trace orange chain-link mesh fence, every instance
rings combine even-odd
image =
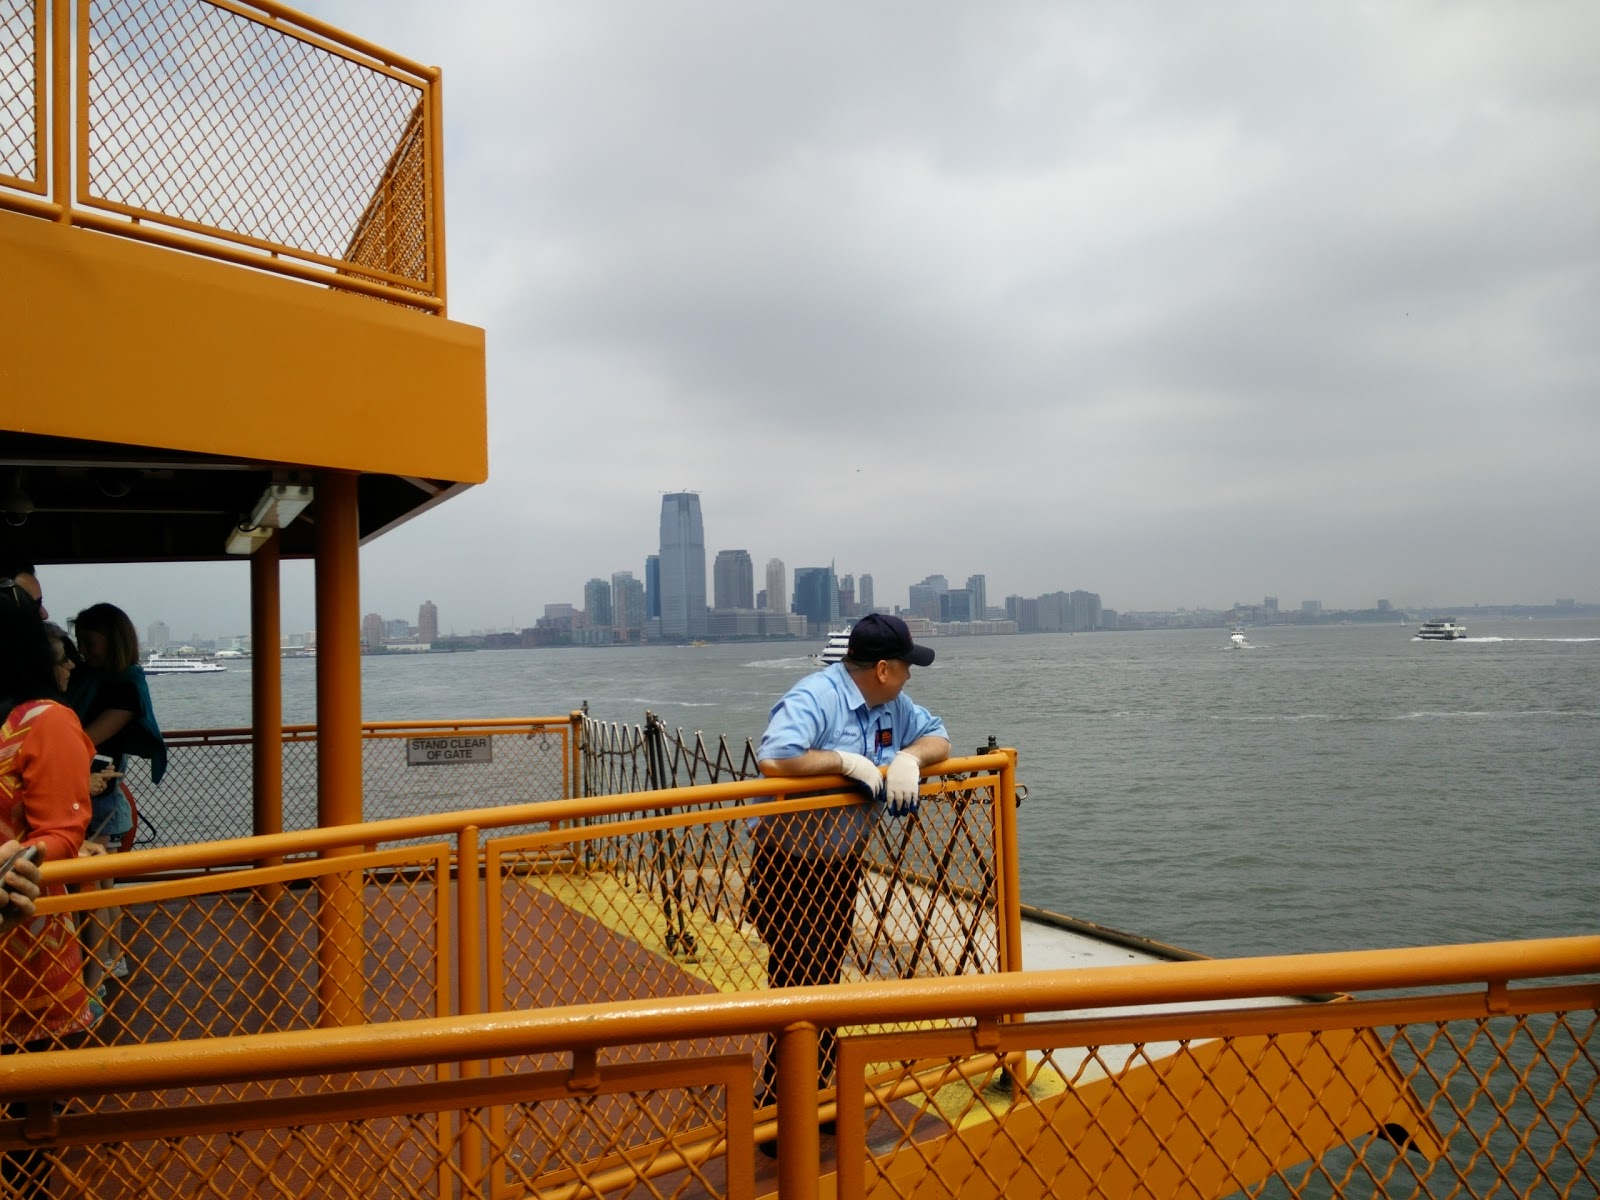
[[[0,1134],[8,1172],[27,1165],[45,1174],[58,1195],[192,1194],[533,1195],[742,1196],[767,1193],[780,1178],[787,1195],[1031,1197],[1581,1197],[1595,1194],[1600,947],[1593,938],[1550,942],[1255,960],[994,977],[984,991],[914,980],[806,991],[801,1002],[687,995],[675,1007],[564,1008],[300,1035],[274,1043],[243,1036],[130,1062],[130,1052],[0,1059],[0,1081],[16,1099]],[[745,1038],[803,1018],[825,1026],[872,1013],[897,1030],[843,1039],[836,1130],[814,1127],[835,1108],[779,1110],[781,1149],[777,1163],[751,1153],[766,1117],[755,1107],[750,1056],[667,1052],[720,1029]],[[1431,965],[1446,960],[1493,964],[1489,989],[1414,991],[1403,999],[1294,1002],[1289,994],[1326,992],[1339,978],[1439,983]],[[178,1090],[191,1075],[204,1087],[228,1077],[251,1099],[196,1106]],[[553,1067],[490,1075],[453,1069],[474,1059],[506,1060],[515,1047]],[[1492,973],[1514,963],[1555,985],[1507,989]],[[1083,1018],[1010,1022],[998,1013],[1077,1011]],[[605,1046],[646,1048],[639,1061],[597,1061]],[[116,1095],[138,1085],[164,1105],[116,1103]],[[1165,980],[1192,967],[1179,1006]],[[1237,1007],[1258,981],[1266,992],[1256,1007]],[[47,1097],[74,1096],[59,1113]]]
[[[994,1196],[1116,1198],[1139,1196],[1314,1198],[1574,1197],[1600,1195],[1600,1101],[1596,1053],[1598,987],[1574,1007],[1571,992],[1529,990],[1506,1014],[1388,1023],[1385,1002],[1316,1003],[1227,1014],[1191,1014],[1179,1021],[1148,1013],[1110,1019],[999,1026],[981,1054],[973,1035],[919,1034],[857,1039],[845,1045],[839,1111],[840,1139],[863,1138],[870,1154],[840,1156],[840,1197],[967,1196],[978,1178]],[[1460,995],[1409,1003],[1410,1013],[1462,1006]]]
[[[363,725],[363,801],[366,820],[382,820],[492,805],[558,799],[573,794],[572,727],[568,717],[419,722],[373,722]],[[252,832],[252,740],[248,729],[168,732],[168,769],[160,786],[151,784],[146,760],[127,759],[127,780],[137,800],[141,819],[138,846],[171,846],[249,836]],[[284,729],[282,758],[283,830],[313,829],[317,823],[317,727],[297,724]],[[407,747],[413,739],[463,738],[488,738],[488,751],[467,760],[446,759],[431,763],[412,763]]]
[[[44,21],[46,7],[42,0],[0,0],[0,185],[36,194],[43,192],[44,136],[45,132],[43,84],[46,77]]]
[[[226,0],[0,0],[0,205],[438,312],[444,305],[439,73],[272,3]]]
[[[78,70],[87,87],[87,151],[79,165],[81,198],[96,207],[268,250],[405,285],[431,282],[430,205],[426,107],[430,83],[314,33],[210,0],[79,0]]]
[[[621,1001],[642,996],[687,996],[837,982],[993,973],[1003,968],[996,774],[981,772],[928,780],[918,813],[894,820],[856,796],[832,792],[763,804],[752,783],[753,753],[748,745],[737,766],[724,741],[711,751],[697,734],[692,741],[648,716],[645,726],[628,729],[589,720],[585,725],[585,766],[601,759],[609,780],[742,784],[725,797],[686,799],[663,791],[660,807],[637,807],[650,793],[631,793],[632,804],[553,830],[486,841],[488,888],[501,902],[490,906],[487,955],[491,1004],[503,1010]],[[812,863],[812,883],[796,888],[791,877],[807,860],[763,873],[760,823],[772,819],[791,821],[802,835],[864,805],[872,812],[870,832],[857,854]],[[745,1035],[616,1050],[620,1062],[712,1054],[751,1055],[758,1066],[757,1099],[769,1117],[775,1071],[768,1040]],[[679,1125],[693,1117],[691,1096],[688,1110],[663,1097],[658,1110],[611,1121],[609,1137],[618,1151],[652,1145],[658,1124]],[[516,1059],[494,1065],[497,1072],[548,1068],[549,1062]],[[497,1142],[516,1141],[515,1127],[496,1125]]]

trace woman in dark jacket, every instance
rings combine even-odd
[[[158,783],[165,771],[166,752],[140,662],[137,636],[128,614],[113,604],[98,603],[83,610],[71,621],[85,665],[73,671],[67,697],[99,753],[112,757],[116,771],[122,772],[128,755],[150,759],[152,781]],[[91,989],[97,988],[103,972],[122,977],[129,969],[117,934],[121,910],[105,909],[85,916],[85,934],[90,955],[87,972]],[[134,815],[124,788],[114,785],[95,798],[90,828],[90,839],[110,851],[120,849],[133,830]]]

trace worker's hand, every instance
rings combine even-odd
[[[900,750],[887,768],[886,794],[889,814],[897,817],[915,814],[919,809],[920,762],[913,754]]]
[[[883,790],[883,777],[878,767],[868,758],[859,754],[843,751],[837,751],[841,765],[840,769],[842,773],[864,786],[871,797],[876,798]]]

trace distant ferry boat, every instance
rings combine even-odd
[[[1455,640],[1467,637],[1467,627],[1463,624],[1457,624],[1454,617],[1424,622],[1415,637],[1424,640]]]
[[[850,628],[844,630],[831,632],[823,650],[818,654],[813,656],[821,661],[825,666],[841,661],[845,657],[848,650],[850,634]]]
[[[1230,634],[1230,643],[1235,648],[1244,647],[1247,643],[1246,634],[1244,628],[1242,627],[1235,627]]]
[[[226,665],[207,659],[172,656],[153,654],[143,663],[144,674],[190,674],[223,672],[227,670]]]

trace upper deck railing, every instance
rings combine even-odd
[[[0,4],[0,207],[229,261],[436,312],[445,308],[444,235],[439,73],[268,0],[14,0]]]

